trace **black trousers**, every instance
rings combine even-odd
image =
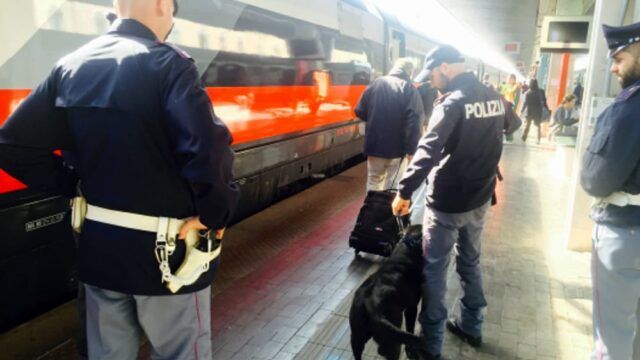
[[[541,134],[541,120],[539,119],[530,118],[526,118],[526,123],[522,138],[523,141],[526,141],[532,123],[534,123],[537,129],[537,142],[540,142]]]

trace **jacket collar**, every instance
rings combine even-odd
[[[124,34],[147,39],[155,41],[159,41],[158,40],[157,36],[147,27],[140,22],[136,20],[132,19],[116,19],[111,26],[108,32],[111,33],[117,33]]]
[[[448,85],[444,92],[444,93],[453,91],[463,86],[463,85],[478,81],[472,73],[468,72],[465,72],[460,74],[451,80]]]
[[[389,73],[388,75],[391,76],[399,78],[409,82],[411,82],[411,79],[408,74],[407,74],[403,71],[401,69],[393,68]]]
[[[625,101],[627,100],[640,89],[640,80],[636,81],[636,82],[622,90],[616,97],[617,100],[621,100]]]

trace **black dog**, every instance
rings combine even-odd
[[[419,349],[424,349],[424,341],[418,336],[413,334],[417,313],[418,306],[421,296],[421,285],[423,262],[421,246],[421,228],[417,226],[411,226],[407,232],[404,239],[398,243],[390,257],[356,291],[350,311],[351,344],[355,359],[360,360],[366,343],[372,337],[378,344],[378,353],[385,358],[394,360],[399,358],[401,350],[401,344]],[[405,318],[407,331],[401,330],[403,313]]]

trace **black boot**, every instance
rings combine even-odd
[[[422,349],[414,348],[406,345],[405,350],[408,359],[413,360],[443,360],[440,354],[438,354],[434,355],[429,353]]]
[[[465,332],[460,328],[455,319],[448,319],[446,326],[448,330],[459,338],[463,341],[468,343],[470,345],[475,348],[479,348],[482,343],[482,336],[473,336]]]

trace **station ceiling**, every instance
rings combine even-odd
[[[539,0],[438,0],[440,4],[449,10],[454,17],[465,23],[475,31],[498,51],[505,55],[516,63],[520,61],[524,62],[525,69],[528,69],[531,62],[536,41],[536,27],[539,5]],[[510,54],[505,51],[505,44],[514,42],[520,43],[519,54]]]

